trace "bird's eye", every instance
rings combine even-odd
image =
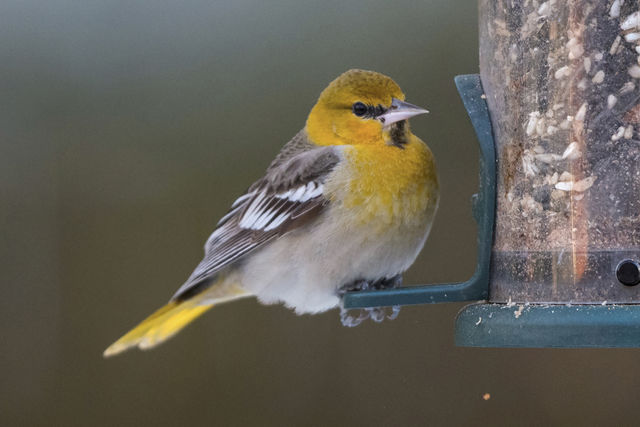
[[[352,109],[353,112],[356,116],[361,117],[365,115],[367,113],[368,109],[366,105],[361,102],[357,102],[353,104]]]

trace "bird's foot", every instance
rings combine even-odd
[[[337,292],[340,297],[344,296],[348,292],[354,292],[368,290],[371,288],[370,282],[365,280],[356,280],[356,281],[346,284],[339,288],[338,288]]]
[[[381,322],[386,318],[393,320],[397,318],[400,310],[400,306],[392,306],[389,315],[387,311],[388,307],[371,307],[354,310],[349,310],[341,307],[340,315],[341,323],[347,327],[353,327],[357,326],[367,319],[370,319],[377,323]],[[354,291],[391,289],[398,287],[402,284],[402,275],[397,275],[390,278],[384,278],[371,282],[364,280],[357,280],[338,289],[338,295],[342,297],[345,293]],[[351,315],[357,312],[357,316]]]
[[[399,274],[390,278],[385,278],[379,279],[372,284],[370,288],[378,290],[387,289],[392,289],[401,286],[402,282],[402,275]]]
[[[396,319],[400,311],[400,306],[394,306],[390,307],[371,307],[353,310],[350,310],[340,307],[340,319],[343,326],[350,327],[354,327],[359,325],[365,320],[370,319],[375,322],[378,323],[382,322],[385,318],[392,320]],[[353,315],[352,313],[357,313],[357,315]]]

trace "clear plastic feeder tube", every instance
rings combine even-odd
[[[490,299],[495,302],[602,303],[640,302],[640,286],[633,286],[640,254],[640,5],[630,1],[544,1],[480,0],[480,65],[482,82],[492,118],[498,161],[497,211],[492,262]]]

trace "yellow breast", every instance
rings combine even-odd
[[[396,225],[412,228],[424,226],[434,213],[438,198],[438,183],[436,167],[431,150],[418,138],[411,134],[408,143],[402,148],[385,144],[370,144],[349,146],[345,148],[346,165],[344,170],[338,172],[334,181],[341,189],[336,195],[346,210],[357,214],[357,220],[370,224],[377,223],[384,227]]]

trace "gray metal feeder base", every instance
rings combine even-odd
[[[640,348],[640,305],[548,305],[494,304],[482,303],[467,306],[460,311],[456,320],[456,345],[471,347],[551,348]]]

